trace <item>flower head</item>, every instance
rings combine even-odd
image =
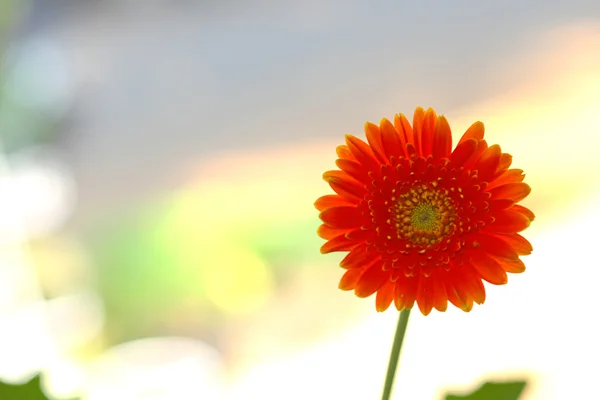
[[[438,116],[431,107],[426,111],[419,107],[415,110],[412,128],[404,114],[395,115],[393,123],[384,118],[379,125],[367,123],[365,129],[368,144],[352,135],[346,135],[346,145],[337,146],[337,170],[325,172],[323,176],[336,194],[322,196],[315,203],[323,222],[317,234],[328,241],[321,247],[321,253],[348,252],[339,265],[346,270],[338,286],[343,290],[353,290],[358,297],[367,297],[376,293],[376,310],[384,311],[394,302],[397,310],[410,309],[416,303],[425,316],[433,309],[445,312],[448,301],[465,311],[471,311],[474,302],[482,305],[486,297],[482,280],[498,285],[507,283],[507,272],[520,273],[526,269],[519,257],[531,253],[532,245],[518,233],[528,227],[535,216],[531,211],[517,203],[530,193],[530,187],[523,182],[524,175],[521,169],[510,169],[512,155],[502,152],[499,145],[488,146],[484,138],[484,124],[476,121],[463,135],[453,152],[450,126],[444,116]]]

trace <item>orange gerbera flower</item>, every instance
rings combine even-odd
[[[346,145],[337,146],[337,165],[341,170],[326,171],[323,176],[337,194],[320,197],[315,204],[322,222],[317,234],[328,241],[320,248],[322,253],[340,251],[348,253],[339,265],[346,270],[338,286],[343,290],[354,290],[358,297],[367,297],[376,292],[376,310],[385,311],[393,300],[398,310],[413,308],[415,301],[425,316],[434,308],[445,312],[448,301],[465,311],[471,311],[474,302],[482,304],[486,298],[482,280],[498,285],[507,283],[507,272],[520,273],[526,269],[519,256],[532,253],[532,245],[518,233],[528,227],[535,216],[531,211],[517,203],[530,193],[530,187],[523,182],[523,170],[510,168],[513,156],[502,152],[499,145],[488,146],[484,139],[484,123],[476,122],[466,131],[453,152],[451,131],[445,116],[437,116],[432,108],[426,111],[419,107],[415,110],[412,128],[404,114],[395,115],[393,123],[384,118],[379,125],[367,123],[365,129],[368,144],[352,135],[346,135]]]

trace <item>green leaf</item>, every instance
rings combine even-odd
[[[470,394],[464,395],[465,396],[450,394],[446,395],[445,400],[518,400],[520,397],[526,385],[526,381],[508,381],[506,382],[486,382],[478,389]]]
[[[49,400],[43,393],[40,386],[40,377],[38,374],[28,382],[21,385],[12,385],[0,381],[0,399],[5,400]]]

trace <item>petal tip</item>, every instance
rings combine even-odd
[[[389,305],[382,306],[380,305],[376,305],[376,311],[380,313],[385,312],[389,307]]]

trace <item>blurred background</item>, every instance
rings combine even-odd
[[[416,106],[431,107],[448,117],[456,138],[475,120],[485,121],[488,143],[497,143],[514,156],[514,167],[524,169],[533,191],[525,203],[538,217],[526,234],[535,247],[524,274],[511,276],[507,287],[488,287],[487,303],[467,314],[455,309],[425,317],[413,312],[396,382],[397,399],[441,399],[446,391],[469,391],[485,380],[526,379],[525,400],[589,398],[596,391],[594,369],[600,355],[597,286],[600,270],[597,254],[600,220],[600,3],[589,0],[534,2],[522,1],[445,3],[276,1],[104,0],[0,0],[0,381],[22,383],[41,371],[43,389],[52,399],[232,399],[377,398],[381,392],[397,312],[375,313],[373,298],[364,301],[337,289],[340,255],[320,256],[314,199],[331,191],[321,179],[322,172],[334,168],[335,149],[347,132],[363,137],[362,124],[401,112],[410,116]]]

